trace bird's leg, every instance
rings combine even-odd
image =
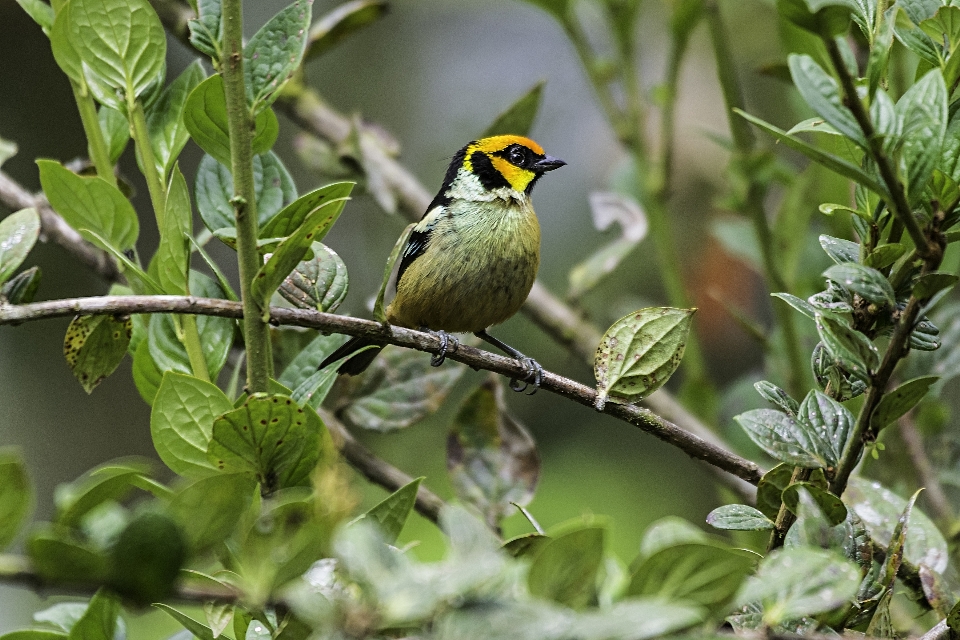
[[[489,343],[520,362],[527,372],[523,380],[511,379],[510,388],[515,392],[524,392],[529,387],[533,388],[528,395],[533,395],[538,389],[543,379],[544,371],[542,366],[534,359],[526,356],[521,352],[490,335],[486,330],[473,333],[475,336]]]
[[[442,330],[436,331],[424,327],[420,327],[422,331],[429,333],[437,338],[440,342],[440,348],[438,354],[432,354],[430,364],[434,367],[438,367],[442,365],[448,352],[456,352],[459,346],[459,341],[452,335]]]

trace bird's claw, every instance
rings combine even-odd
[[[426,330],[436,337],[440,342],[439,352],[431,356],[430,364],[434,367],[438,367],[443,364],[448,352],[457,352],[459,345],[459,341],[453,336],[444,331],[438,331]]]
[[[539,388],[542,382],[544,374],[543,368],[535,359],[524,356],[516,359],[521,362],[525,371],[524,379],[512,378],[509,385],[510,389],[516,392],[524,392],[529,388],[533,388],[526,395],[534,395]]]

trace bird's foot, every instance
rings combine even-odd
[[[544,378],[544,369],[535,359],[526,356],[518,350],[506,344],[483,330],[475,333],[477,337],[491,344],[510,356],[518,360],[523,367],[525,372],[523,378],[512,378],[509,385],[512,391],[523,392],[532,387],[528,395],[533,395],[539,388]]]
[[[452,335],[444,331],[435,331],[424,328],[424,331],[436,337],[440,342],[440,348],[438,353],[432,354],[430,364],[434,367],[438,367],[442,365],[445,360],[447,353],[453,353],[457,351],[459,347],[459,341]]]
[[[509,385],[510,389],[516,392],[525,392],[529,387],[530,391],[526,395],[534,395],[540,387],[544,374],[544,369],[537,361],[521,354],[515,358],[523,365],[525,372],[524,379],[512,378]]]

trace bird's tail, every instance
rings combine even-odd
[[[354,337],[331,354],[319,365],[318,369],[322,369],[339,360],[363,349],[363,351],[344,361],[338,369],[339,374],[357,375],[366,370],[383,348],[383,344],[368,338]]]

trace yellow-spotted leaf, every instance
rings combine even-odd
[[[608,398],[618,402],[629,403],[637,402],[662,386],[678,367],[683,355],[693,316],[697,309],[680,309],[664,307],[653,307],[640,310],[623,317],[611,326],[603,336],[595,358],[595,373],[597,384],[596,409],[602,410]]]
[[[76,316],[69,326],[64,341],[64,355],[71,370],[87,393],[91,393],[101,381],[115,370],[126,353],[132,333],[132,322],[129,316],[105,316]]]

